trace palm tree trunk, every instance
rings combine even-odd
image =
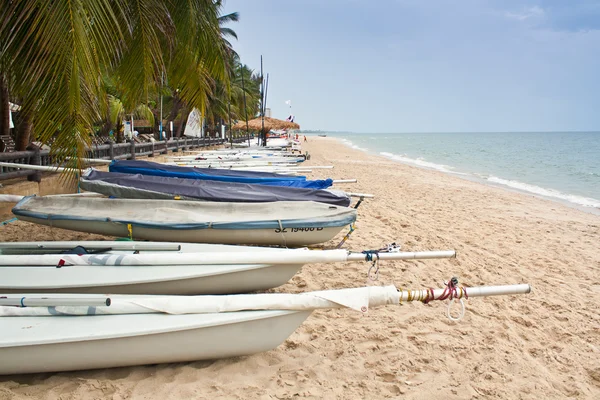
[[[15,143],[15,151],[25,151],[29,143],[30,139],[33,129],[33,121],[32,114],[21,111],[21,122],[19,126],[17,131]]]
[[[100,129],[100,136],[106,137],[109,136],[109,133],[111,129],[111,123],[109,120],[105,120],[102,125]]]
[[[181,108],[182,104],[177,94],[178,93],[174,91],[172,95],[172,107],[168,116],[167,120],[167,124],[171,121],[175,120]],[[172,138],[175,136],[173,132],[169,132],[170,134],[170,138]]]
[[[187,119],[189,115],[189,111],[187,109],[182,111],[181,121],[178,127],[176,136],[178,137],[178,138],[182,136],[183,130],[184,127],[187,121]]]
[[[115,134],[116,142],[119,143],[123,143],[125,142],[124,131],[123,122],[120,117],[119,119],[118,117],[115,128]]]
[[[10,135],[10,111],[9,96],[8,85],[4,73],[0,73],[0,136]]]

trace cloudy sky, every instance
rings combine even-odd
[[[268,105],[276,118],[286,118],[290,110],[285,100],[291,100],[291,111],[304,129],[313,129],[364,132],[561,131],[600,130],[600,1],[578,0],[526,1],[506,0],[363,0],[226,0],[224,12],[239,11],[241,21],[229,25],[240,37],[233,45],[244,63],[259,71],[262,54],[265,72],[269,74]]]

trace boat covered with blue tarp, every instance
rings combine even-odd
[[[147,161],[129,160],[114,160],[109,166],[109,171],[132,174],[136,174],[193,179],[197,179],[228,182],[234,182],[265,185],[293,187],[317,189],[326,189],[333,184],[333,179],[315,180],[307,180],[305,176],[285,175],[267,172],[247,171],[207,168],[186,167],[161,164]]]
[[[218,202],[246,202],[313,201],[342,206],[350,206],[351,198],[344,192],[325,189],[316,189],[263,185],[234,182],[211,181],[207,180],[135,174],[130,174],[100,171],[92,169],[83,176],[80,182],[81,189],[119,198],[148,199],[172,199],[176,197],[186,200],[194,200]]]

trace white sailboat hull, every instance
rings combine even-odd
[[[195,295],[202,294],[225,294],[242,293],[269,289],[286,284],[301,268],[303,264],[275,265],[184,265],[117,267],[111,266],[81,266],[57,269],[52,267],[0,267],[0,291],[8,293],[31,291],[39,292],[92,293],[149,294]]]
[[[332,239],[342,230],[343,226],[335,227],[286,228],[282,230],[278,228],[270,229],[231,229],[225,230],[211,229],[193,230],[159,229],[137,226],[132,228],[131,238],[138,240],[160,241],[166,238],[170,241],[181,242],[220,244],[252,244],[259,245],[300,246],[323,243]],[[25,216],[18,216],[19,220],[70,230],[120,237],[129,237],[128,227],[124,224],[105,221],[59,220],[38,219]]]
[[[13,208],[13,213],[21,220],[64,229],[144,240],[178,242],[299,246],[322,243],[331,239],[346,226],[354,222],[357,214],[355,209],[309,201],[283,201],[274,203],[238,203],[161,200],[148,201],[136,199],[123,199],[26,197]]]
[[[79,370],[163,363],[183,362],[215,359],[252,354],[269,350],[278,346],[310,315],[311,311],[246,311],[233,313],[180,315],[152,314],[97,316],[17,317],[1,317],[2,333],[0,340],[0,375]]]
[[[213,252],[232,253],[240,252],[259,253],[281,253],[281,258],[285,257],[285,249],[181,243],[181,251],[139,251],[139,254],[167,254],[173,257],[173,265],[124,266],[95,265],[57,268],[53,267],[19,266],[0,266],[0,292],[14,293],[33,292],[90,293],[152,294],[174,294],[178,295],[239,293],[269,289],[287,283],[301,268],[303,263],[276,264],[198,265],[176,265],[177,255],[190,252],[205,254]],[[0,255],[5,254],[43,254],[42,248],[52,246],[70,249],[79,245],[90,248],[108,248],[128,242],[81,241],[83,242],[59,242],[15,243],[15,246],[39,245],[42,249],[25,251],[10,249],[10,244],[4,244],[0,249]],[[133,251],[108,251],[102,254],[133,254]],[[132,246],[161,245],[158,243],[132,242]],[[45,251],[56,254],[60,251]]]

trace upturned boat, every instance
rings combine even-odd
[[[355,222],[357,214],[356,209],[312,202],[242,203],[223,203],[169,200],[159,200],[115,199],[80,197],[44,197],[30,196],[22,199],[12,210],[13,214],[21,220],[64,229],[142,240],[224,244],[244,244],[298,246],[323,243],[333,238],[342,228]]]

